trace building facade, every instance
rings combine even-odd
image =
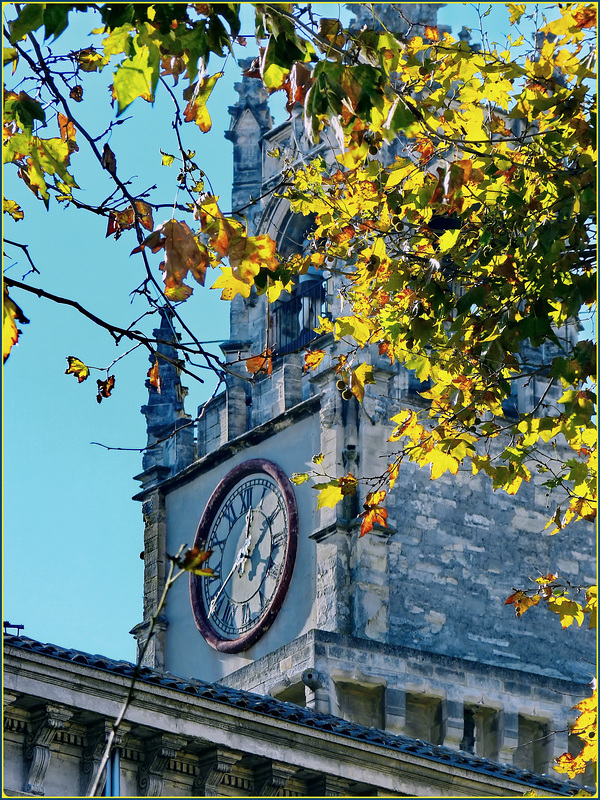
[[[371,351],[367,356],[374,369],[375,384],[366,386],[364,404],[344,399],[327,358],[317,370],[303,374],[302,348],[308,344],[338,355],[344,346],[327,335],[314,339],[318,315],[334,318],[342,311],[338,279],[330,272],[303,275],[294,291],[269,307],[264,296],[236,297],[232,303],[230,339],[221,346],[231,369],[225,391],[198,410],[195,443],[190,425],[146,454],[140,494],[146,526],[145,621],[135,631],[140,638],[161,590],[167,554],[174,554],[183,542],[217,546],[209,564],[220,569],[220,579],[173,587],[148,663],[153,667],[263,693],[350,720],[548,774],[554,757],[579,745],[569,734],[571,707],[589,692],[594,639],[573,628],[564,631],[540,609],[518,621],[503,604],[513,586],[523,586],[540,573],[557,572],[575,584],[594,581],[594,538],[591,524],[573,525],[568,541],[541,533],[548,515],[546,491],[535,478],[514,497],[493,492],[485,476],[462,473],[430,481],[428,472],[404,462],[395,488],[386,499],[389,526],[358,539],[363,496],[348,497],[337,508],[317,508],[316,493],[308,484],[297,486],[280,477],[281,491],[291,493],[297,513],[290,530],[265,523],[266,537],[247,516],[259,503],[263,461],[286,476],[305,471],[319,453],[328,475],[379,475],[386,467],[392,416],[404,408],[422,408],[421,385],[412,373]],[[227,135],[234,148],[233,208],[242,209],[252,232],[270,234],[284,255],[302,251],[311,219],[294,214],[276,192],[284,163],[301,164],[318,155],[333,164],[333,143],[325,135],[316,147],[306,136],[300,108],[284,124],[273,127],[261,82],[245,76],[236,86],[239,96]],[[175,422],[163,413],[172,401],[164,390],[146,406],[150,444],[189,421],[178,406]],[[273,373],[249,379],[243,360],[270,347],[275,351]],[[515,392],[513,413],[531,408],[548,385],[531,381]],[[413,21],[434,24],[437,5],[410,5]],[[273,542],[285,534],[295,551],[293,569]],[[388,159],[404,149],[401,139],[387,148]],[[182,395],[178,378],[172,371],[173,397]],[[270,514],[277,508],[275,494],[267,494]],[[244,537],[250,540],[251,555],[243,552]],[[575,324],[562,333],[577,336]],[[312,683],[302,680],[312,670]]]
[[[143,619],[131,632],[143,643],[162,594],[170,559],[185,543],[214,551],[208,562],[217,577],[180,580],[171,589],[147,652],[133,704],[119,733],[121,794],[159,796],[516,796],[533,787],[545,796],[573,795],[579,786],[552,772],[553,758],[580,745],[568,732],[575,718],[570,708],[588,694],[595,652],[593,639],[573,627],[564,631],[542,608],[518,621],[504,603],[513,586],[526,586],[531,577],[556,571],[575,584],[594,582],[594,535],[591,524],[572,524],[568,540],[542,534],[548,513],[545,489],[534,479],[514,497],[493,492],[485,476],[461,473],[431,481],[428,473],[407,462],[387,499],[388,525],[358,539],[363,496],[348,497],[335,508],[317,508],[317,494],[308,484],[294,485],[288,476],[305,471],[319,453],[328,475],[378,475],[388,465],[390,418],[405,408],[422,408],[421,385],[410,371],[368,351],[376,383],[365,387],[364,404],[344,397],[329,361],[304,375],[302,351],[308,344],[338,355],[344,344],[313,334],[319,315],[335,319],[342,307],[338,280],[330,271],[304,275],[294,290],[269,307],[264,296],[236,297],[232,303],[230,339],[221,346],[229,368],[226,390],[190,415],[177,367],[161,364],[161,394],[150,385],[145,413],[149,443],[140,474],[145,566]],[[132,666],[15,637],[5,637],[5,793],[12,795],[84,795],[133,673]],[[284,124],[274,127],[261,82],[245,76],[236,87],[240,98],[230,110],[234,165],[233,208],[242,209],[252,233],[270,233],[283,255],[302,251],[311,220],[291,214],[287,202],[274,194],[285,159],[298,165],[317,155],[332,163],[332,141],[309,142],[299,109]],[[273,373],[249,377],[243,359],[274,348]],[[406,4],[405,15],[412,24],[435,24],[437,4]],[[530,407],[547,385],[520,385],[514,412]],[[176,342],[170,318],[164,312],[157,336]],[[387,148],[388,158],[403,151],[401,139]],[[163,352],[176,362],[177,349],[164,344]],[[355,11],[359,24],[367,10],[360,6]]]

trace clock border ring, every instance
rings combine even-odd
[[[290,584],[296,557],[298,537],[298,511],[296,499],[288,476],[277,464],[262,458],[255,458],[244,462],[231,469],[217,485],[210,497],[199,522],[194,541],[194,547],[204,549],[211,525],[224,500],[232,489],[246,477],[261,472],[266,474],[276,482],[283,493],[288,517],[287,545],[285,561],[274,595],[266,612],[254,628],[236,639],[224,639],[217,635],[209,622],[201,597],[201,581],[207,579],[190,573],[190,597],[194,619],[198,629],[208,644],[218,651],[226,653],[237,653],[248,649],[260,639],[271,626],[280,610]]]

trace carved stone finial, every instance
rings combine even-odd
[[[168,474],[175,474],[194,460],[194,436],[190,416],[185,413],[184,402],[187,390],[181,383],[180,377],[181,371],[177,366],[178,352],[175,346],[178,336],[174,329],[171,312],[165,308],[160,310],[161,320],[160,327],[153,332],[156,339],[163,342],[157,346],[158,353],[166,358],[159,358],[160,391],[147,380],[146,385],[149,393],[148,402],[141,410],[146,418],[147,438],[149,449],[145,452],[142,460],[143,472],[138,478],[147,486],[165,476],[161,471],[168,470]],[[152,355],[148,358],[153,367],[156,362],[156,357]]]

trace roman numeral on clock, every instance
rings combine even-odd
[[[280,547],[284,545],[286,540],[286,530],[279,530],[273,535],[272,540],[272,547]]]
[[[248,510],[252,507],[252,496],[253,486],[243,487],[240,493],[241,511],[239,515],[246,514]]]
[[[231,528],[234,525],[238,518],[238,517],[234,511],[233,507],[233,503],[229,503],[223,510],[223,514],[225,518],[226,518]]]
[[[251,615],[250,604],[247,602],[242,605],[242,625],[246,625],[250,623],[251,619]]]

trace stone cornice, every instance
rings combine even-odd
[[[209,453],[172,477],[162,481],[159,485],[161,490],[169,490],[184,484],[229,459],[236,454],[267,439],[293,424],[312,415],[320,404],[320,396],[316,395],[300,403],[271,420],[248,431],[228,442],[216,450]],[[157,483],[145,489],[133,496],[133,500],[145,500],[150,491],[157,488]]]

